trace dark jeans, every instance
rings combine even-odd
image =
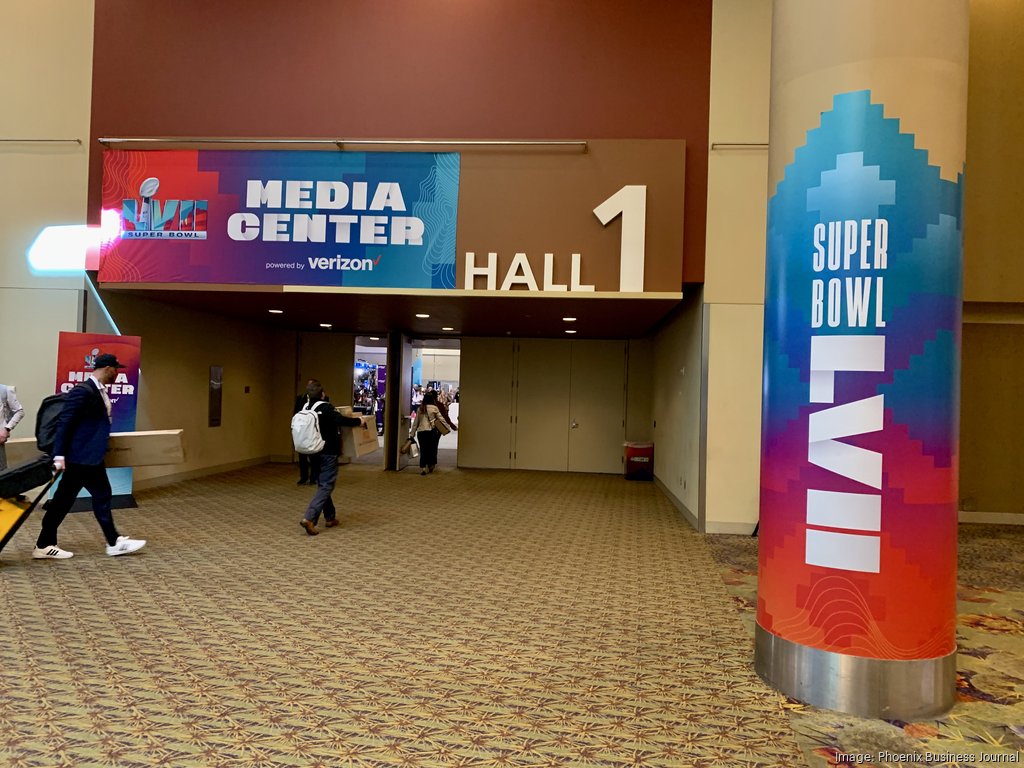
[[[309,455],[303,454],[299,454],[299,459],[300,483],[312,482],[315,485],[318,481],[320,470],[320,454]]]
[[[57,530],[77,498],[78,493],[84,488],[91,494],[94,514],[109,545],[115,544],[119,535],[114,524],[111,511],[112,490],[103,464],[95,465],[67,464],[56,491],[48,506],[42,521],[42,528],[37,541],[37,548],[43,548],[57,544]]]
[[[319,520],[319,516],[323,513],[325,520],[334,520],[336,512],[331,495],[335,487],[338,471],[338,456],[330,454],[317,454],[320,465],[318,484],[317,489],[304,515],[304,519],[312,521],[315,526]]]
[[[428,468],[436,465],[438,460],[438,445],[441,435],[436,429],[417,432],[417,440],[420,449],[419,466],[422,468]]]

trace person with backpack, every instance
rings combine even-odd
[[[339,456],[341,452],[341,440],[339,429],[343,426],[362,426],[365,430],[368,426],[359,418],[342,416],[326,399],[320,381],[311,380],[307,387],[308,406],[299,411],[293,418],[292,424],[293,442],[297,451],[309,455],[316,454],[320,461],[320,471],[316,491],[300,523],[308,535],[313,536],[320,534],[316,526],[322,513],[325,519],[325,527],[333,527],[339,524],[331,496],[337,480]]]
[[[55,470],[63,473],[56,491],[47,508],[32,557],[36,559],[67,559],[74,554],[57,546],[57,531],[83,487],[91,494],[94,514],[107,542],[106,555],[117,556],[135,552],[146,544],[145,540],[132,539],[119,533],[114,524],[111,509],[112,491],[104,464],[111,428],[111,402],[105,387],[114,382],[118,369],[125,367],[111,354],[100,354],[95,359],[93,372],[87,380],[71,389],[63,398],[63,405],[57,418],[52,447],[53,465]]]
[[[296,485],[317,485],[320,467],[318,454],[310,455],[298,452],[300,477]],[[293,415],[314,404],[310,401],[308,393],[304,392],[296,398]],[[307,387],[312,383],[319,383],[312,379],[307,382]],[[324,399],[329,401],[325,393]]]

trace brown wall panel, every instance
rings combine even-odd
[[[972,512],[991,513],[1024,513],[1024,497],[1021,493],[1021,478],[1024,473],[1024,459],[1021,454],[1021,436],[1024,432],[1024,410],[1020,406],[1021,383],[1024,379],[1024,324],[967,323],[963,326],[961,388],[960,483],[961,509]]]
[[[589,141],[586,153],[578,150],[470,152],[462,154],[456,268],[458,288],[468,288],[465,281],[466,251],[474,252],[477,267],[486,265],[488,252],[497,252],[497,285],[498,289],[518,252],[525,253],[539,288],[543,289],[545,253],[552,253],[553,282],[570,285],[571,254],[581,254],[580,282],[595,286],[595,291],[619,291],[622,215],[603,226],[592,210],[627,184],[647,186],[644,279],[645,292],[671,292],[680,290],[683,231],[680,213],[684,206],[685,148],[683,141]],[[482,291],[487,280],[477,276],[472,287]]]
[[[164,5],[115,0],[96,0],[92,136],[144,136],[566,139],[633,138],[686,140],[686,168],[683,282],[702,281],[705,231],[711,0],[663,0],[625,4],[615,0],[497,0],[389,1],[315,0],[289,4],[262,0],[181,1]],[[89,206],[91,220],[98,219],[101,176],[100,146],[92,142]]]

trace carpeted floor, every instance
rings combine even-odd
[[[837,762],[838,754],[872,757],[871,765],[894,766],[977,765],[999,761],[1005,764],[1024,764],[1024,526],[963,525],[959,527],[957,704],[945,717],[916,723],[890,722],[853,717],[788,701],[786,707],[810,768],[853,764]],[[723,578],[743,618],[748,636],[753,638],[757,584],[757,539],[744,536],[711,536],[706,538],[714,557],[723,570]],[[906,756],[903,761],[879,759],[879,753]]]
[[[295,468],[270,465],[138,493],[139,508],[116,513],[121,532],[149,539],[148,547],[132,557],[107,558],[90,513],[71,515],[61,530],[60,545],[77,553],[68,561],[31,561],[30,554],[39,521],[35,514],[0,554],[0,764],[7,766],[575,766],[798,766],[806,764],[780,698],[751,671],[751,636],[704,539],[686,524],[653,485],[607,476],[444,469],[428,477],[358,465],[343,468],[336,497],[343,525],[309,538],[297,523],[313,489],[295,486]]]

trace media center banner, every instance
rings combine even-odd
[[[120,234],[102,247],[98,280],[106,284],[143,282],[292,285],[432,289],[456,288],[456,234],[461,155],[454,153],[372,153],[301,151],[187,151],[107,151],[104,156],[102,209],[116,211],[121,220]]]

